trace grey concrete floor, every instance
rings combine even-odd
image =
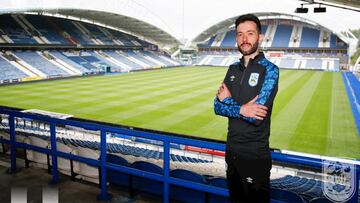
[[[52,198],[56,200],[57,198],[59,203],[88,203],[107,202],[111,203],[116,202],[125,203],[137,203],[158,202],[162,202],[161,197],[154,197],[137,193],[133,198],[130,197],[126,188],[120,188],[108,187],[108,191],[113,197],[107,201],[98,201],[97,196],[100,192],[100,187],[96,184],[78,180],[72,181],[70,177],[59,173],[60,182],[54,185],[50,184],[52,177],[45,169],[32,167],[28,168],[23,167],[22,161],[18,161],[20,171],[12,174],[6,173],[10,166],[9,158],[2,154],[0,157],[0,203],[15,203],[14,198],[16,199],[18,191],[25,191],[27,203],[57,202],[50,199]],[[43,191],[49,191],[44,194],[45,196],[43,202]],[[44,201],[48,199],[50,201]]]

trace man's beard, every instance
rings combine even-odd
[[[258,43],[259,45],[258,41],[256,42],[252,45],[249,43],[248,43],[251,47],[252,48],[248,51],[245,51],[240,48],[242,47],[238,45],[238,49],[242,54],[243,56],[250,55],[256,52],[258,48]]]

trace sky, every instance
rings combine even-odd
[[[360,12],[353,11],[331,7],[327,7],[327,13],[313,13],[312,8],[315,6],[305,6],[309,8],[309,13],[305,14],[294,14],[295,7],[299,7],[302,1],[294,0],[100,0],[36,0],[0,0],[0,13],[17,10],[19,11],[30,10],[35,8],[48,9],[67,8],[72,9],[77,8],[104,11],[125,15],[142,20],[162,29],[179,39],[183,38],[192,39],[211,26],[216,24],[226,19],[246,13],[271,12],[285,13],[300,16],[314,21],[336,32],[352,29],[360,28]]]

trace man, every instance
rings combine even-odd
[[[237,45],[239,50],[243,55],[239,62],[230,65],[224,80],[218,91],[217,95],[214,101],[214,110],[217,115],[228,117],[228,133],[226,147],[226,156],[227,170],[226,172],[231,202],[270,202],[270,172],[272,165],[269,145],[270,127],[270,118],[274,99],[277,92],[279,72],[278,67],[267,60],[262,52],[258,49],[259,43],[262,39],[261,32],[261,25],[259,19],[254,15],[248,14],[238,17],[235,23]]]

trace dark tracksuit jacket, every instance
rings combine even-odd
[[[225,77],[224,82],[230,91],[232,96],[224,99],[221,103],[216,97],[214,101],[214,110],[217,115],[228,117],[228,124],[227,151],[229,150],[245,159],[260,158],[270,158],[269,138],[270,132],[270,118],[274,99],[278,89],[279,70],[277,66],[267,60],[261,51],[254,59],[250,59],[246,68],[245,68],[243,58],[230,66]],[[240,107],[250,101],[257,95],[259,96],[255,103],[268,106],[267,116],[262,120],[258,120],[240,115]]]

